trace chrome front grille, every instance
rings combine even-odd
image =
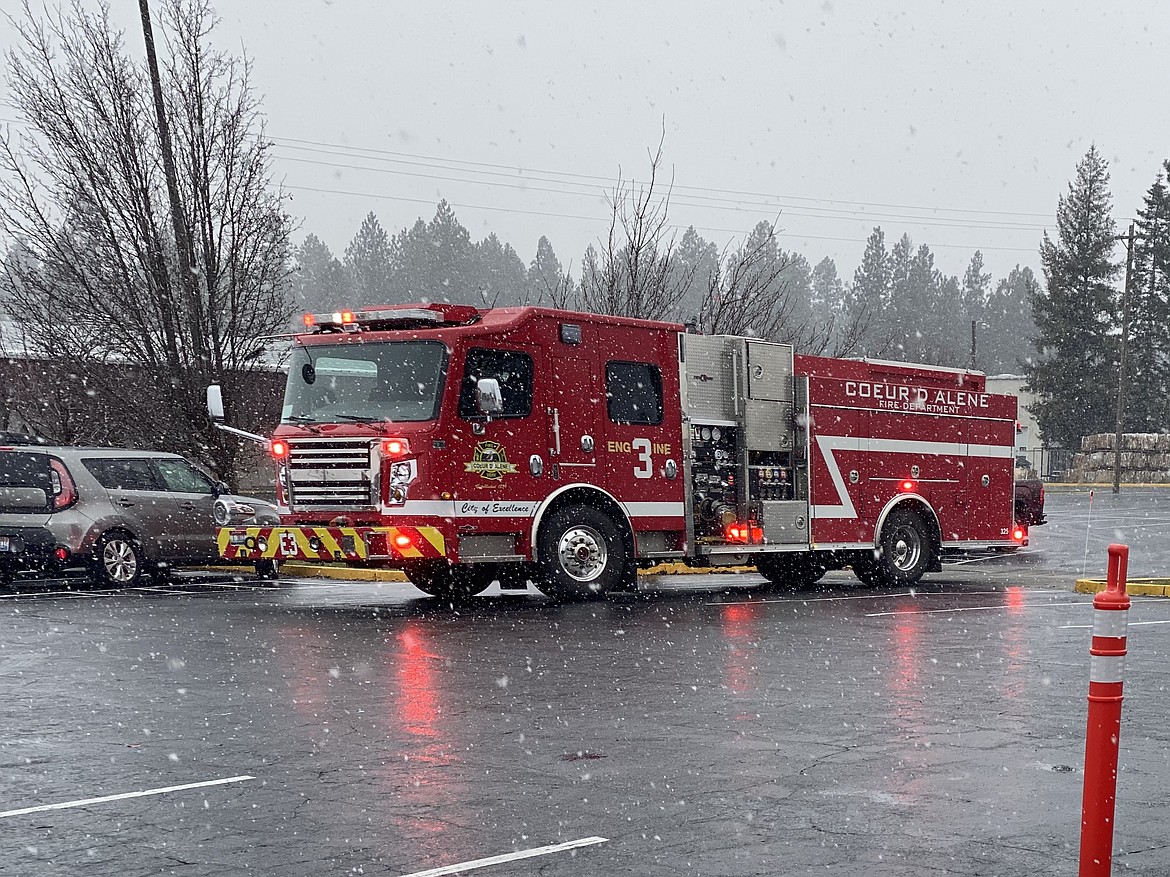
[[[315,438],[291,440],[288,463],[291,494],[291,506],[294,511],[371,508],[376,505],[374,472],[371,462],[371,441],[367,438],[348,438],[322,439]]]

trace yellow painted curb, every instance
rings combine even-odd
[[[392,569],[360,568],[319,564],[285,563],[280,566],[281,576],[290,576],[313,577],[355,581],[386,582],[407,582],[408,578],[401,571]]]
[[[1164,578],[1140,578],[1127,580],[1126,593],[1131,596],[1170,596],[1170,579]],[[1103,591],[1106,587],[1106,581],[1095,579],[1077,579],[1074,590],[1078,593],[1093,594]]]

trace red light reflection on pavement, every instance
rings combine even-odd
[[[726,604],[721,611],[722,631],[726,639],[726,660],[724,668],[724,686],[736,695],[749,695],[754,693],[757,687],[756,679],[758,652],[758,623],[763,603],[748,603]],[[736,720],[747,720],[755,717],[754,710],[750,715],[745,713],[736,716]]]

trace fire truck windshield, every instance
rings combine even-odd
[[[367,421],[428,421],[437,417],[446,375],[447,352],[444,343],[433,341],[396,341],[304,346],[294,348],[283,405],[282,424],[300,424]]]

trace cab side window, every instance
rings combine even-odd
[[[215,488],[211,481],[188,462],[184,460],[158,459],[155,463],[168,491],[179,493],[210,495],[215,494]]]
[[[83,464],[104,488],[109,489],[137,491],[162,491],[163,487],[149,460],[126,458],[83,459]]]
[[[606,365],[606,391],[609,419],[616,424],[634,424],[657,425],[663,422],[663,402],[661,374],[657,366],[643,363],[612,361]]]
[[[493,378],[498,381],[503,398],[503,410],[491,416],[495,418],[525,418],[531,413],[533,390],[533,363],[531,357],[519,351],[479,348],[472,348],[467,354],[464,375],[461,387],[458,410],[459,417],[470,420],[484,419],[485,415],[480,412],[477,405],[477,381],[482,378]]]

